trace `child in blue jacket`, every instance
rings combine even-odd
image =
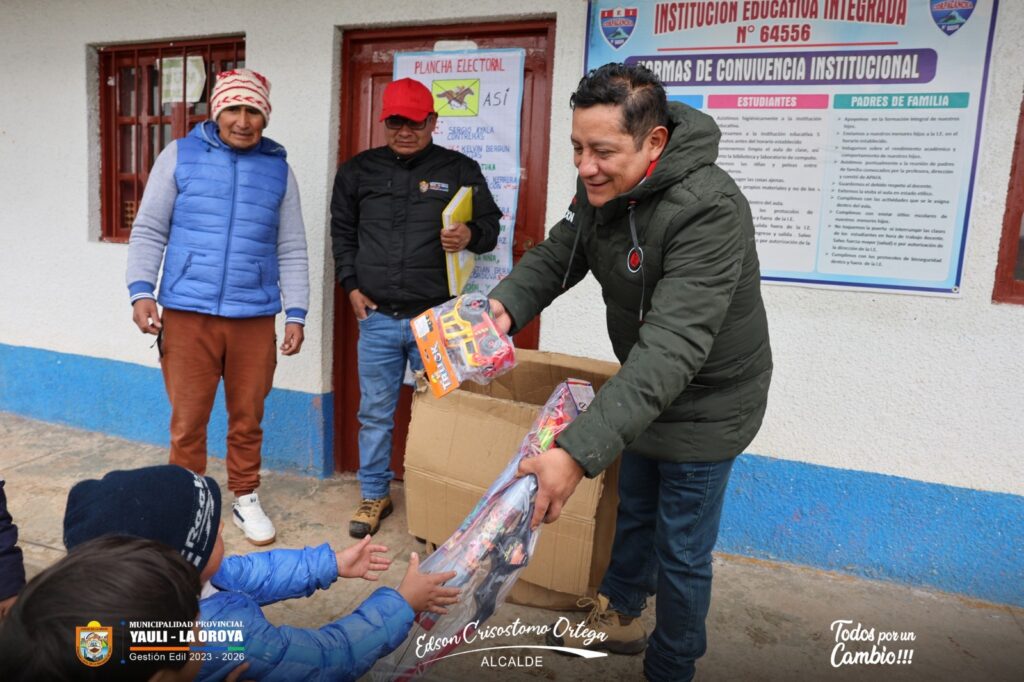
[[[282,549],[225,558],[220,529],[220,490],[216,481],[171,464],[109,473],[101,479],[81,481],[70,490],[64,521],[64,543],[70,549],[84,541],[111,533],[129,534],[163,542],[179,551],[199,571],[202,584],[200,614],[202,622],[241,622],[241,645],[249,666],[244,678],[258,680],[355,680],[405,640],[417,611],[445,612],[444,606],[457,602],[458,589],[442,587],[456,573],[420,574],[418,556],[413,552],[408,570],[397,590],[381,586],[351,614],[316,629],[272,625],[262,613],[261,606],[286,599],[310,596],[315,590],[328,588],[338,577],[377,579],[376,573],[389,567],[391,561],[380,554],[388,549],[368,537],[338,553],[327,544],[299,550]],[[201,669],[198,680],[221,680],[241,662],[216,654]],[[222,626],[229,634],[238,628]]]

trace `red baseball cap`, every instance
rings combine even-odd
[[[400,116],[416,122],[423,121],[431,114],[435,114],[433,96],[426,86],[411,78],[402,78],[388,84],[383,93],[383,105],[380,120],[382,121],[391,116]]]

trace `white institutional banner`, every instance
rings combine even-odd
[[[643,63],[662,79],[669,97],[713,115],[722,131],[719,165],[728,171],[750,200],[757,232],[757,244],[764,280],[802,285],[943,295],[959,294],[998,0],[691,0],[684,2],[591,1],[586,66],[590,69],[609,62]]]
[[[477,257],[474,273],[464,292],[488,292],[512,269],[512,249],[520,180],[520,123],[524,76],[525,50],[516,48],[451,52],[416,52],[395,54],[394,79],[413,77],[433,92],[438,121],[434,134],[435,144],[461,152],[479,163],[495,201],[502,212],[500,234],[496,248],[492,252]]]

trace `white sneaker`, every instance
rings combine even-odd
[[[241,529],[250,543],[259,546],[271,544],[276,540],[276,529],[261,507],[257,493],[253,493],[237,497],[233,505],[233,518],[235,525]]]

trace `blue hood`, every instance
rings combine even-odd
[[[208,120],[197,125],[190,131],[189,136],[197,139],[212,147],[226,149],[231,149],[219,136],[218,127],[215,121]],[[241,153],[249,153],[255,151],[274,156],[286,158],[287,154],[284,147],[270,138],[263,136],[255,148],[243,151],[237,150]]]

